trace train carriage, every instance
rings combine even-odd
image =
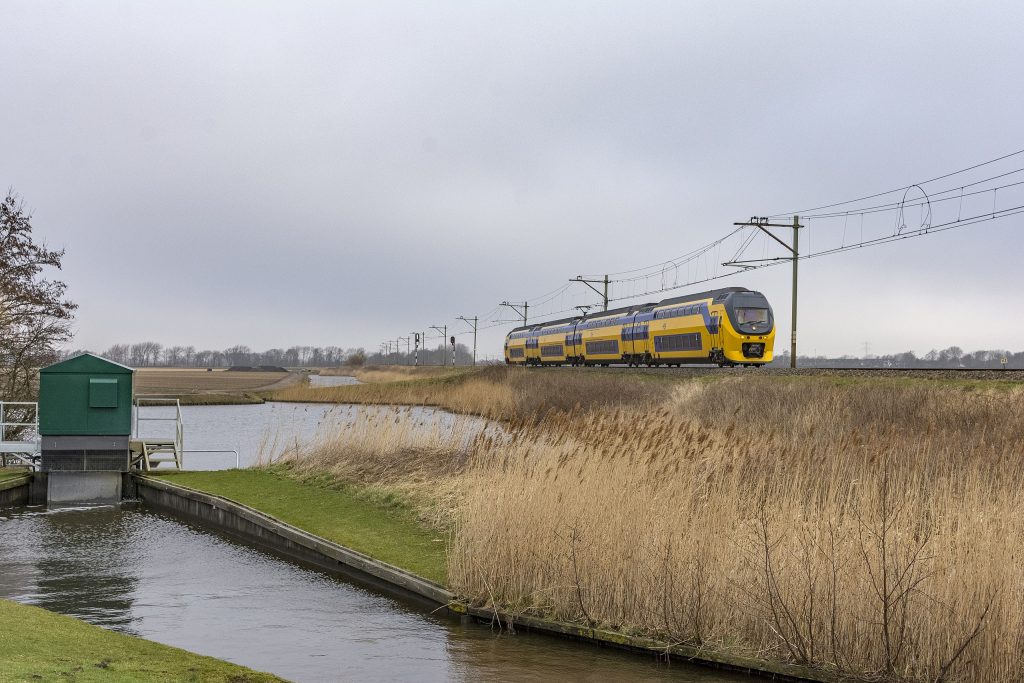
[[[572,351],[568,348],[568,342],[575,328],[575,323],[580,318],[568,318],[543,324],[538,331],[539,355],[539,362],[543,365],[561,365],[570,361]]]
[[[639,306],[629,306],[584,317],[576,324],[581,344],[578,362],[587,365],[605,365],[624,362],[631,352],[632,341],[630,332],[633,328],[635,316]]]
[[[761,293],[738,287],[732,287],[602,312],[591,315],[518,328],[510,332],[506,340],[506,362],[513,364],[559,365],[563,364],[606,365],[622,363],[653,366],[661,365],[706,364],[759,366],[772,361],[775,330],[772,308]]]

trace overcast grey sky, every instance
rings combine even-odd
[[[34,210],[37,235],[67,250],[64,276],[80,309],[74,346],[102,350],[114,342],[145,340],[217,349],[240,342],[258,348],[304,344],[377,347],[381,339],[491,311],[503,299],[520,300],[553,291],[572,276],[627,270],[669,259],[728,233],[734,220],[840,201],[924,180],[1023,148],[1024,11],[1020,3],[382,2],[345,3],[173,2],[77,3],[0,0],[3,12],[0,183],[14,187]],[[1023,215],[801,263],[801,351],[836,354],[943,348],[1024,348],[1024,310],[1019,293]],[[788,344],[789,272],[784,265],[719,281],[763,291],[776,308],[780,352]],[[580,284],[547,305],[549,312],[595,299]],[[811,221],[810,241],[823,244],[851,225]],[[1010,189],[978,198],[979,206],[1024,204]],[[498,355],[504,327],[481,334],[481,354]],[[1020,155],[998,166],[1003,173],[1024,166]]]

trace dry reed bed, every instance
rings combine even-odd
[[[357,449],[343,437],[313,454],[296,454],[292,465],[366,483],[434,492],[435,522],[451,521],[449,582],[456,591],[478,604],[652,635],[709,648],[807,664],[869,680],[1022,680],[1024,671],[1019,653],[1024,642],[1024,545],[1020,487],[1023,471],[1024,398],[1019,390],[991,394],[896,382],[836,386],[829,383],[754,378],[683,386],[661,408],[617,407],[611,397],[589,410],[549,410],[543,422],[519,406],[508,433],[465,435],[458,443],[405,430],[399,438],[391,421],[367,426]]]
[[[452,374],[383,382],[335,387],[295,387],[273,393],[272,399],[283,401],[347,403],[382,405],[413,405],[442,407],[453,412],[504,421],[537,419],[552,411],[563,412],[574,409],[592,409],[667,401],[676,383],[659,378],[640,379],[626,374],[610,374],[530,371],[523,368],[492,366],[481,369],[462,371]]]
[[[377,366],[326,368],[320,370],[320,374],[326,376],[352,376],[365,383],[379,383],[444,377],[471,372],[472,368],[444,366],[406,366],[393,365],[389,366]]]

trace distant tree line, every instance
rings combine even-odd
[[[856,368],[863,367],[956,369],[956,368],[979,369],[997,369],[1005,367],[1001,362],[1005,357],[1007,369],[1024,369],[1024,351],[1014,352],[1003,350],[982,350],[967,352],[956,346],[941,350],[932,350],[919,357],[912,351],[888,355],[869,355],[862,358],[848,355],[837,357],[813,356],[798,355],[798,365],[803,367],[840,368]],[[768,366],[789,366],[790,352],[786,350],[775,355],[773,362]]]
[[[330,367],[346,365],[363,365],[366,361],[366,352],[360,348],[345,349],[337,346],[295,346],[285,349],[275,348],[263,351],[254,351],[248,346],[238,345],[222,350],[198,350],[193,346],[164,346],[156,342],[149,341],[129,344],[116,344],[97,354],[111,360],[132,367],[201,367],[264,366],[304,367]],[[78,356],[86,351],[79,349],[61,353],[64,358]]]

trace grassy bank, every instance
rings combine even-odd
[[[1024,513],[1017,483],[1024,474],[1024,393],[1019,387],[995,391],[923,381],[748,377],[708,381],[609,378],[606,373],[531,373],[497,368],[459,377],[393,383],[389,391],[504,419],[504,429],[451,436],[416,432],[406,418],[370,421],[284,455],[292,476],[319,477],[400,492],[434,509],[433,518],[453,531],[448,561],[450,587],[476,604],[649,636],[711,650],[801,664],[864,680],[901,681],[1022,680],[1024,671],[1017,644],[1024,641],[1024,614],[1018,607],[1024,584],[1018,558],[1024,556]]]
[[[287,467],[248,470],[169,473],[161,476],[174,483],[223,496],[258,509],[294,526],[442,584],[447,582],[446,553],[446,535],[430,529],[417,521],[415,513],[397,497],[374,491],[361,491],[356,487],[339,484],[333,477],[291,476]]]
[[[112,683],[146,681],[160,682],[173,681],[192,682],[255,683],[283,681],[278,677],[157,643],[116,633],[78,620],[41,609],[0,599],[0,681],[64,681]]]
[[[26,468],[20,467],[12,467],[10,468],[0,468],[0,480],[23,477],[31,473]]]

